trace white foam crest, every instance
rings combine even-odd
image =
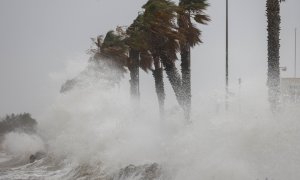
[[[15,156],[28,156],[28,160],[29,158],[29,156],[27,155],[33,154],[40,151],[45,151],[45,147],[43,142],[41,138],[40,137],[36,135],[32,135],[24,133],[14,132],[10,132],[4,136],[4,139],[2,143],[2,147],[5,153]]]

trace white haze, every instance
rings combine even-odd
[[[100,161],[105,171],[115,171],[131,163],[135,165],[157,162],[162,166],[166,175],[176,180],[257,180],[263,180],[267,177],[271,180],[300,180],[300,156],[300,112],[299,107],[284,107],[282,112],[275,115],[270,114],[267,99],[266,79],[267,65],[267,43],[265,7],[265,1],[259,0],[247,1],[229,0],[229,45],[231,98],[229,112],[224,112],[225,28],[225,1],[209,0],[211,5],[207,11],[212,20],[208,26],[200,26],[204,43],[192,50],[192,103],[192,124],[184,124],[181,110],[177,105],[171,88],[165,78],[167,95],[166,104],[166,119],[160,122],[152,75],[142,73],[141,90],[141,104],[135,104],[130,101],[129,93],[128,76],[123,80],[121,84],[108,90],[104,88],[101,80],[86,76],[86,87],[77,88],[65,94],[56,95],[62,82],[75,76],[86,66],[87,56],[74,58],[74,54],[83,53],[90,45],[89,37],[95,37],[112,29],[117,25],[129,25],[136,16],[145,0],[124,1],[94,0],[85,1],[61,0],[42,1],[36,0],[19,1],[15,0],[0,0],[0,40],[0,71],[1,77],[0,112],[2,116],[7,113],[30,112],[39,122],[39,133],[44,141],[34,135],[29,135],[13,132],[5,136],[1,147],[11,156],[21,156],[30,154],[45,149],[55,157],[67,159],[75,164],[88,163],[97,167]],[[294,28],[299,26],[299,0],[290,0],[282,4],[281,57],[281,66],[287,66],[288,72],[282,72],[283,77],[293,75]],[[51,82],[48,77],[49,72],[58,71],[66,61],[71,58],[64,71],[50,74]],[[236,81],[240,76],[243,81],[240,91]],[[7,158],[0,151],[0,161]],[[48,106],[47,113],[40,112]],[[16,179],[24,178],[21,173]],[[16,171],[11,172],[17,175]]]
[[[17,132],[10,132],[4,136],[4,140],[1,144],[3,151],[12,156],[19,157],[26,157],[37,152],[45,151],[45,146],[43,141],[39,136],[35,135],[30,135],[25,133]]]
[[[144,101],[153,103],[135,103],[130,101],[128,83],[128,79],[124,79],[119,86],[109,87],[104,87],[101,79],[86,75],[83,80],[87,82],[85,87],[76,88],[64,94],[60,94],[39,122],[39,131],[46,143],[49,153],[60,158],[66,158],[75,163],[95,165],[101,163],[101,169],[108,173],[112,173],[130,164],[139,165],[156,162],[162,166],[164,174],[172,179],[179,180],[185,179],[190,180],[198,179],[213,180],[248,180],[270,178],[276,180],[284,179],[295,180],[300,179],[300,149],[299,140],[300,136],[299,107],[283,108],[282,112],[275,115],[269,112],[266,94],[267,90],[264,84],[253,83],[243,84],[241,89],[232,86],[233,93],[230,99],[230,108],[228,112],[224,111],[224,95],[217,90],[210,93],[194,96],[193,100],[192,125],[184,122],[181,109],[175,104],[168,104],[166,111],[166,119],[162,121],[159,117],[157,108],[157,100],[152,98]],[[30,150],[29,141],[17,134],[9,134],[5,142],[25,143],[23,151]],[[10,150],[20,146],[6,143]],[[78,70],[77,66],[72,67]]]

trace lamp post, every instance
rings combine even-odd
[[[225,75],[226,73],[225,77],[226,76],[225,80],[226,80],[226,92],[225,99],[226,97],[225,102],[225,107],[227,111],[228,109],[228,99],[229,89],[228,91],[229,80],[228,75],[229,77],[228,68],[228,0],[226,0],[226,59],[225,72],[226,70]]]
[[[294,70],[294,78],[298,77],[297,76],[297,28],[295,28],[295,55]]]
[[[287,67],[285,66],[283,67],[279,67],[281,71],[287,71]]]

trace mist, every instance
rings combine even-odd
[[[225,111],[223,93],[213,92],[197,97],[193,100],[192,124],[187,124],[184,120],[183,114],[179,106],[174,105],[166,108],[166,119],[160,120],[156,102],[144,96],[144,102],[153,102],[136,104],[130,100],[128,84],[126,78],[118,85],[103,86],[103,79],[94,76],[84,75],[81,79],[85,82],[85,86],[76,87],[68,92],[59,95],[39,122],[39,130],[42,138],[46,143],[49,153],[61,158],[70,160],[79,164],[88,164],[96,168],[101,161],[100,167],[108,174],[112,174],[130,164],[139,165],[158,163],[162,169],[161,179],[222,179],[226,180],[251,179],[263,179],[267,177],[271,179],[298,179],[300,175],[298,171],[299,165],[299,148],[297,141],[300,135],[299,130],[300,125],[298,121],[299,111],[297,107],[282,110],[280,113],[274,114],[270,111],[267,99],[266,86],[256,83],[243,84],[242,88],[237,87],[232,89],[235,93],[230,97],[229,111]],[[77,68],[73,66],[75,72]]]
[[[122,2],[101,0],[75,1],[70,0],[41,2],[36,0],[23,1],[3,0],[0,4],[0,38],[4,40],[0,42],[0,90],[0,116],[12,113],[30,112],[37,121],[36,133],[27,133],[17,129],[0,136],[0,179],[93,179],[116,180],[195,180],[199,179],[208,180],[298,180],[300,176],[300,121],[299,103],[284,102],[282,97],[278,111],[272,111],[268,100],[267,73],[267,40],[265,2],[260,0],[248,1],[229,0],[229,94],[227,100],[225,88],[225,2],[211,0],[207,13],[212,20],[207,26],[201,25],[197,26],[202,32],[202,43],[191,50],[192,102],[190,122],[186,121],[183,110],[178,103],[165,71],[164,78],[166,96],[164,118],[160,115],[152,72],[146,72],[140,69],[139,100],[133,100],[130,95],[129,71],[124,74],[104,63],[93,63],[88,51],[94,43],[90,39],[117,27],[130,24],[146,1],[138,1]],[[280,67],[286,66],[288,71],[281,71],[281,77],[291,77],[293,73],[293,29],[299,25],[299,1],[291,0],[281,4],[281,32]],[[179,70],[181,61],[177,60],[175,64]]]

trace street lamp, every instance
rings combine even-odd
[[[287,71],[287,67],[285,65],[284,67],[280,67],[279,66],[280,70],[285,71]]]
[[[297,50],[297,28],[295,28],[295,55],[294,70],[294,78],[298,77],[297,76],[297,52],[296,54]]]
[[[226,0],[226,63],[225,68],[226,74],[225,72],[226,76],[226,79],[225,77],[226,83],[226,92],[225,99],[226,97],[225,102],[226,100],[225,104],[225,107],[227,111],[228,109],[228,97],[229,89],[228,91],[229,80],[228,75],[229,77],[228,68],[228,0]]]

